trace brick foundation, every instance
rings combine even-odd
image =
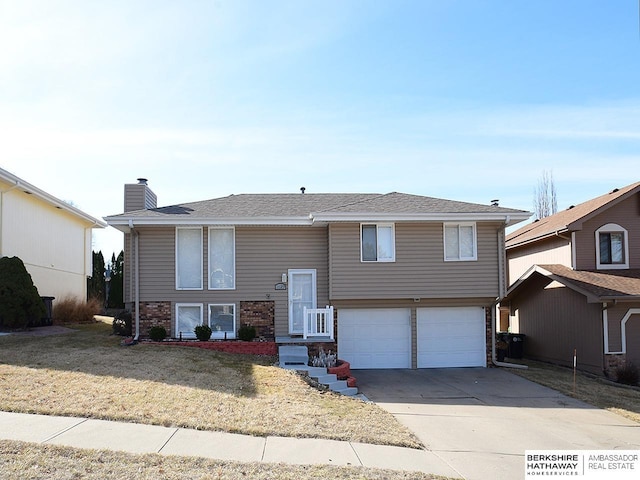
[[[275,301],[240,301],[239,323],[238,328],[243,325],[249,325],[255,327],[256,331],[257,339],[261,341],[275,341],[275,328],[274,324],[275,312]]]
[[[143,337],[148,336],[149,327],[156,325],[164,326],[167,331],[168,336],[170,336],[172,331],[171,319],[172,313],[171,302],[163,301],[158,302],[140,302],[140,318],[139,322],[140,334]]]
[[[491,308],[484,307],[485,315],[486,337],[486,354],[487,362],[486,360],[487,367],[494,367],[492,356],[493,336],[492,319],[492,315]]]

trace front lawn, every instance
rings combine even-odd
[[[49,445],[0,440],[0,477],[4,480],[28,480],[33,479],[64,480],[81,478],[87,480],[104,480],[156,479],[233,480],[298,480],[302,479],[335,480],[357,479],[366,480],[432,480],[445,478],[424,473],[396,471],[358,467],[341,467],[325,465],[292,465],[261,463],[247,463],[213,460],[200,458],[147,454],[143,455],[120,452],[87,450]]]
[[[73,326],[74,333],[41,337],[19,336],[0,336],[0,410],[16,412],[85,417],[266,436],[311,437],[422,448],[420,441],[391,415],[375,405],[335,394],[316,390],[295,374],[273,366],[274,358],[232,354],[187,347],[169,347],[148,342],[128,347],[120,347],[120,337],[110,335],[111,326],[103,323]]]
[[[531,360],[522,360],[518,362],[528,365],[528,370],[510,369],[508,371],[558,391],[566,395],[580,400],[594,406],[608,410],[640,423],[640,388],[617,384],[604,378],[578,371],[576,377],[574,390],[573,369]]]

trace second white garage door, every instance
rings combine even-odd
[[[338,357],[349,362],[352,369],[376,369],[411,368],[411,314],[410,309],[340,309],[338,313]]]
[[[417,309],[417,368],[470,367],[477,366],[486,367],[486,339],[485,312],[482,307],[433,307]]]

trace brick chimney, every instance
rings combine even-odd
[[[125,184],[124,195],[124,212],[127,212],[146,209],[152,209],[157,207],[157,197],[149,187],[146,178],[138,178],[136,184]]]

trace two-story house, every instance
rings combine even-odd
[[[19,257],[23,262],[41,296],[60,298],[70,296],[85,300],[87,295],[87,277],[92,276],[92,229],[97,228],[105,228],[106,224],[101,220],[95,218],[5,170],[0,167],[0,256]]]
[[[261,338],[283,343],[307,343],[335,351],[354,368],[411,368],[461,366],[485,366],[491,353],[492,307],[506,289],[504,250],[504,228],[528,218],[531,213],[492,205],[481,205],[399,193],[377,194],[311,194],[246,194],[157,208],[156,196],[143,178],[138,183],[125,185],[125,213],[106,217],[108,224],[125,232],[125,301],[134,314],[136,335],[145,335],[150,325],[160,323],[176,338],[192,338],[195,325],[210,324],[215,339],[234,338],[240,325],[255,325]]]
[[[501,307],[505,317],[501,318],[503,330],[507,327],[507,314],[510,331],[526,335],[524,349],[526,357],[571,366],[576,352],[578,368],[600,374],[611,374],[618,365],[628,362],[640,365],[640,182],[613,191],[522,227],[507,236],[506,251],[511,285]]]

